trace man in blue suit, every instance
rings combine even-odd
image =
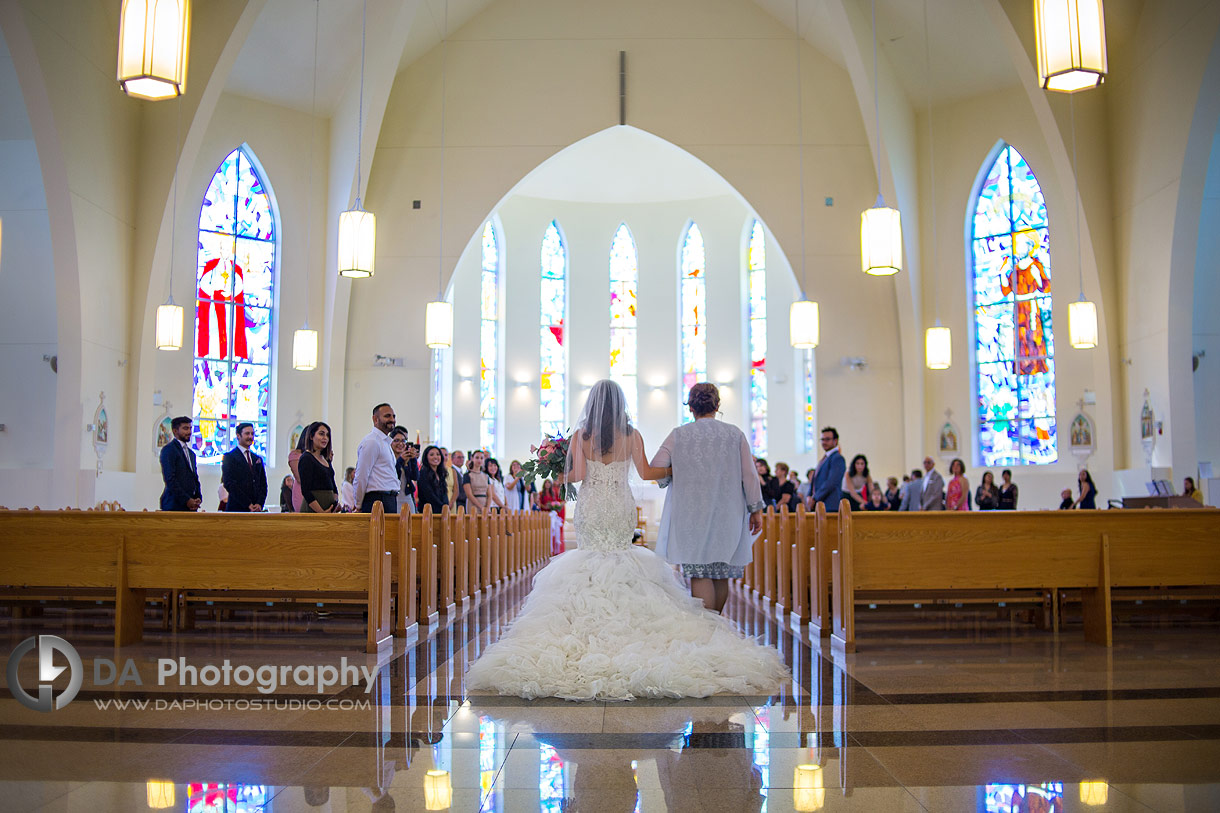
[[[839,449],[839,436],[835,427],[824,427],[821,433],[821,445],[825,453],[816,467],[813,502],[823,502],[827,511],[831,513],[837,512],[842,498],[841,488],[846,470],[846,463]]]
[[[160,498],[160,508],[164,511],[197,511],[202,503],[201,487],[197,474],[196,457],[189,444],[193,426],[191,417],[181,416],[173,419],[171,423],[173,439],[161,449],[160,461],[165,487]]]
[[[254,440],[254,429],[252,423],[242,423],[237,426],[237,446],[222,457],[222,483],[228,495],[225,510],[229,512],[261,512],[267,496],[267,481],[263,459],[250,449]]]

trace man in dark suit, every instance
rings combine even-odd
[[[182,416],[172,419],[171,426],[173,439],[161,449],[160,462],[165,486],[160,499],[160,508],[164,511],[197,511],[202,503],[201,488],[197,473],[196,456],[189,446],[193,427],[191,417]]]
[[[824,453],[815,470],[815,477],[813,503],[823,502],[828,513],[837,512],[842,498],[842,484],[846,469],[846,463],[839,449],[839,436],[836,428],[828,426],[823,429],[821,435],[821,443]]]
[[[250,450],[255,436],[252,423],[242,423],[237,426],[237,446],[223,456],[221,481],[228,494],[225,512],[262,512],[267,494],[267,481],[263,460]]]

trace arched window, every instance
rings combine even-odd
[[[987,170],[973,209],[970,247],[973,259],[973,285],[979,462],[984,466],[1052,463],[1057,461],[1054,350],[1051,305],[1051,273],[1048,220],[1044,196],[1031,169],[1014,147],[1004,144]]]
[[[636,248],[630,231],[624,222],[618,228],[611,243],[609,260],[610,298],[610,377],[624,389],[629,414],[633,421],[638,421],[637,312],[638,262]]]
[[[270,462],[269,449],[273,319],[277,232],[272,202],[267,187],[246,148],[238,147],[221,162],[205,193],[199,218],[196,317],[192,415],[195,425],[194,447],[200,464],[219,463],[222,455],[233,446],[237,425],[248,422],[254,424],[254,450]]]
[[[747,254],[748,280],[748,335],[750,358],[749,396],[751,445],[755,456],[765,456],[767,452],[767,389],[766,366],[767,345],[766,302],[766,272],[765,239],[761,223],[755,218],[751,230]]]
[[[683,374],[681,396],[683,401],[691,387],[707,378],[706,313],[706,287],[704,242],[697,224],[690,222],[682,243],[680,258],[681,363]],[[684,423],[693,420],[688,409],[680,408],[680,420]]]
[[[565,334],[567,295],[567,250],[557,222],[552,220],[545,231],[541,246],[541,289],[540,370],[540,427],[544,435],[556,435],[566,430],[566,394],[567,364]]]
[[[482,236],[480,359],[480,446],[493,456],[497,451],[499,330],[499,285],[500,255],[496,233],[492,223],[487,221]]]

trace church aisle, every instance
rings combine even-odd
[[[242,612],[176,636],[150,632],[143,643],[117,656],[106,644],[107,614],[90,609],[0,622],[9,652],[32,634],[59,634],[81,654],[85,685],[68,706],[48,713],[24,707],[5,690],[0,699],[0,808],[6,811],[184,810],[189,811],[539,810],[656,811],[828,810],[1007,811],[1019,799],[1023,810],[1191,811],[1220,809],[1220,644],[1212,626],[1119,627],[1112,652],[1064,637],[963,617],[892,626],[859,654],[844,655],[779,622],[772,609],[735,590],[725,613],[748,633],[779,648],[795,677],[777,696],[587,703],[465,694],[464,668],[510,624],[528,592],[528,578],[511,581],[378,660],[361,652],[357,617]],[[265,695],[257,686],[157,685],[163,664],[240,666],[325,667],[345,658],[370,678],[319,692],[293,676]],[[105,662],[131,656],[134,666],[122,688],[96,685],[109,672]],[[37,657],[20,660],[17,682],[29,691],[39,683]]]

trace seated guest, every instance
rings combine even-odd
[[[842,496],[848,500],[852,510],[863,510],[869,501],[869,491],[875,487],[871,480],[866,456],[858,453],[852,460],[843,478],[842,491]]]
[[[975,500],[978,510],[996,510],[999,506],[999,491],[995,485],[994,480],[994,476],[991,471],[985,471],[982,477],[982,481],[976,492]]]
[[[1006,469],[1002,471],[1002,481],[998,491],[998,510],[1016,510],[1019,493],[1018,488],[1012,481],[1012,471]]]
[[[788,511],[795,511],[797,499],[797,485],[791,481],[789,465],[783,462],[777,462],[775,470],[775,479],[779,485],[779,496],[776,501],[777,510]]]
[[[1059,510],[1072,510],[1075,506],[1072,496],[1071,489],[1064,489],[1061,493],[1061,502],[1059,506]]]
[[[901,504],[901,493],[897,478],[892,476],[887,478],[887,487],[884,494],[885,501],[890,511],[898,511]]]
[[[330,438],[330,428],[324,421],[312,424],[306,434],[306,451],[298,461],[298,469],[303,500],[301,513],[335,513],[341,510],[332,464],[333,454]]]
[[[425,449],[423,456],[424,463],[420,470],[418,481],[419,508],[430,505],[434,515],[440,513],[445,506],[449,505],[447,481],[451,471],[444,465],[443,455],[438,447],[431,445]]]
[[[295,481],[294,475],[288,474],[282,479],[280,494],[280,507],[281,513],[289,513],[294,511],[292,500]]]
[[[954,459],[950,466],[951,479],[948,485],[946,496],[946,510],[958,510],[962,511],[969,510],[968,498],[969,492],[969,483],[964,474],[965,468],[962,459]]]
[[[1193,477],[1185,477],[1183,487],[1183,496],[1189,497],[1197,502],[1201,505],[1204,503],[1202,492],[1195,487],[1195,483]]]

